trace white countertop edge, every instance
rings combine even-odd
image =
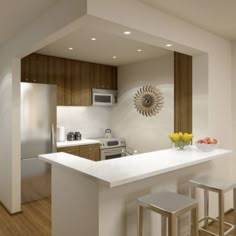
[[[112,187],[111,184],[112,183],[108,181],[97,177],[83,172],[69,166],[67,166],[65,165],[51,160],[46,157],[43,156],[45,155],[38,155],[39,159],[48,163],[51,164],[63,167],[65,167],[82,176],[88,177],[89,179],[94,180],[103,185],[110,188]],[[76,158],[77,158],[79,157],[78,156],[71,155],[73,154],[64,153],[68,155],[73,156]],[[82,159],[84,159],[89,162],[93,162],[95,161],[88,160],[84,158]],[[59,153],[63,153],[65,152],[61,152]],[[79,158],[83,158],[81,157],[80,157]]]
[[[137,177],[130,178],[126,180],[124,180],[113,182],[108,182],[110,188],[119,186],[125,184],[127,184],[133,182],[151,177],[155,177],[154,176],[163,174],[174,171],[184,168],[199,164],[213,160],[218,158],[224,155],[231,153],[233,151],[229,151],[228,153],[216,155],[216,156],[211,157],[200,160],[193,161],[188,163],[177,165],[174,167],[167,168],[162,170],[155,171],[147,174],[143,174]]]
[[[93,144],[100,144],[100,141],[99,140],[87,139],[81,139],[83,140],[67,141],[61,142],[57,142],[57,148],[69,147],[76,146],[88,145]]]
[[[229,150],[224,150],[223,149],[224,153],[219,153],[212,156],[192,161],[175,165],[176,166],[167,167],[163,169],[159,169],[156,171],[154,171],[147,173],[125,178],[118,180],[113,181],[109,181],[100,177],[96,176],[92,174],[86,173],[82,171],[72,167],[69,165],[62,163],[60,163],[55,160],[50,159],[49,156],[54,154],[50,154],[40,155],[39,158],[40,159],[51,164],[55,164],[61,166],[66,167],[72,170],[100,183],[110,188],[111,188],[126,184],[140,180],[169,172],[199,164],[216,159],[222,156],[224,156],[231,153],[233,151]],[[82,158],[65,153],[63,154],[68,155],[71,157],[78,158],[82,159],[83,162],[89,165],[91,164],[95,166],[97,162],[95,162]],[[136,157],[132,157],[130,158],[134,158]]]

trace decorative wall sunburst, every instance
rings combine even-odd
[[[134,105],[138,112],[143,115],[148,116],[153,116],[158,114],[162,108],[164,103],[164,99],[160,89],[154,87],[154,86],[153,86],[148,85],[144,86],[137,91],[134,97]]]

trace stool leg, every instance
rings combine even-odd
[[[138,208],[138,236],[142,236],[143,234],[143,207],[139,205]]]
[[[224,236],[224,194],[221,190],[219,193],[219,236]]]
[[[168,218],[168,236],[176,236],[177,234],[176,225],[177,227],[176,222],[176,218],[172,213]]]
[[[236,231],[236,188],[234,188],[233,191],[233,195],[234,209],[234,225]]]
[[[192,183],[190,183],[189,192],[190,190],[190,197],[192,198],[196,198],[196,192],[195,185],[194,187]]]
[[[204,188],[204,217],[208,217],[209,215],[209,194],[208,190],[205,190]],[[204,225],[207,230],[208,227],[208,219],[206,219]]]
[[[198,216],[199,218],[198,213],[198,206],[195,207],[197,208],[194,208],[191,212],[192,219],[191,226],[192,224],[191,232],[191,236],[198,236],[199,234],[199,227]]]
[[[161,216],[161,236],[167,236],[166,225],[166,217],[165,216]]]

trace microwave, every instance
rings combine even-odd
[[[117,92],[116,90],[100,89],[92,89],[92,101],[94,106],[111,106],[117,103]]]

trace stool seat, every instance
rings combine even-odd
[[[143,213],[144,209],[148,209],[161,215],[161,236],[167,236],[167,219],[168,221],[168,236],[177,236],[177,221],[179,216],[187,212],[191,212],[192,220],[191,228],[192,236],[198,236],[198,203],[196,200],[189,197],[172,192],[162,192],[158,193],[152,193],[139,198],[138,201],[138,236],[143,236]]]
[[[205,189],[207,188],[212,191],[216,191],[218,192],[220,190],[224,192],[228,191],[236,187],[236,181],[228,180],[214,177],[208,176],[201,176],[190,180],[189,182],[195,185],[196,186],[201,187]]]
[[[174,213],[184,209],[187,208],[191,207],[193,204],[197,204],[197,200],[190,198],[186,196],[171,192],[161,192],[159,193],[152,193],[142,197],[138,199],[140,205],[144,206],[145,208],[149,208],[149,206],[153,208],[157,208],[160,209],[169,213]]]

